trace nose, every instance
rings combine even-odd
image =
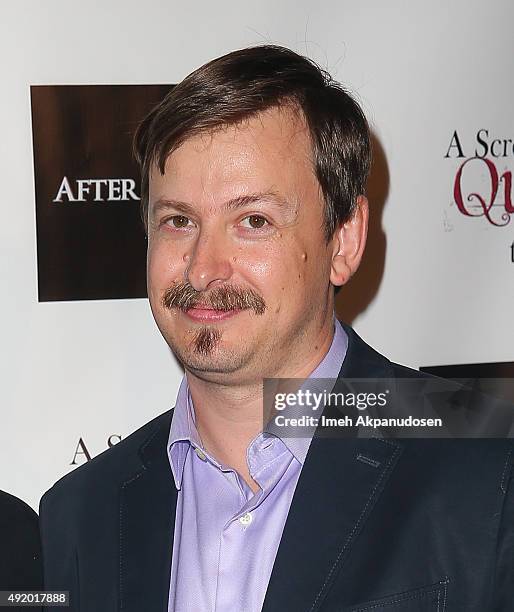
[[[213,232],[201,231],[195,243],[190,250],[184,256],[187,265],[184,274],[185,280],[189,282],[194,289],[198,291],[204,291],[217,285],[225,282],[231,278],[233,271],[230,261],[230,248],[222,238]]]

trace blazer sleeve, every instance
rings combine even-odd
[[[501,511],[501,518],[498,535],[494,586],[492,599],[494,603],[492,612],[502,612],[513,609],[514,605],[514,471],[513,467],[514,453],[514,447],[509,454],[509,466],[507,464],[501,479],[500,487],[504,495]]]
[[[17,498],[2,491],[0,495],[0,590],[39,590],[42,586],[41,552],[37,514],[26,504]]]
[[[39,591],[43,588],[41,550],[37,514],[26,504],[18,498],[0,490],[0,590],[7,591]],[[26,607],[27,612],[32,611],[40,611],[41,607]]]
[[[40,525],[43,561],[44,589],[49,590],[68,591],[70,604],[67,612],[78,612],[79,606],[77,552],[74,523],[70,518],[73,514],[66,496],[60,487],[54,487],[45,493],[40,502]],[[44,611],[62,610],[62,607],[45,607]]]

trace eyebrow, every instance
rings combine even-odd
[[[284,208],[291,209],[291,204],[283,197],[273,191],[264,192],[249,194],[236,197],[225,202],[220,208],[227,211],[236,210],[247,206],[264,202],[268,202],[275,205],[280,208]],[[163,210],[174,209],[185,214],[190,214],[195,212],[195,207],[189,203],[177,200],[165,198],[160,198],[151,205],[152,214],[155,214]]]

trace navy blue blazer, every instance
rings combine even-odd
[[[274,564],[262,612],[445,612],[487,612],[514,610],[514,485],[512,481],[513,439],[386,439],[349,437],[342,439],[314,437],[300,476]],[[175,513],[177,494],[169,465],[166,448],[172,412],[168,411],[58,482],[42,498],[40,509],[46,589],[70,590],[72,612],[167,612]],[[339,378],[403,378],[422,374],[392,363],[369,346],[349,327],[344,326],[350,342]]]

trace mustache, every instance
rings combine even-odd
[[[262,315],[266,309],[266,305],[263,298],[259,294],[253,290],[244,288],[234,285],[225,285],[215,288],[207,294],[201,291],[197,291],[188,282],[181,282],[173,285],[166,290],[163,296],[162,301],[163,306],[168,309],[176,308],[181,310],[186,311],[200,304],[207,306],[215,310],[224,311],[228,311],[236,309],[245,310],[253,310],[257,315]]]

